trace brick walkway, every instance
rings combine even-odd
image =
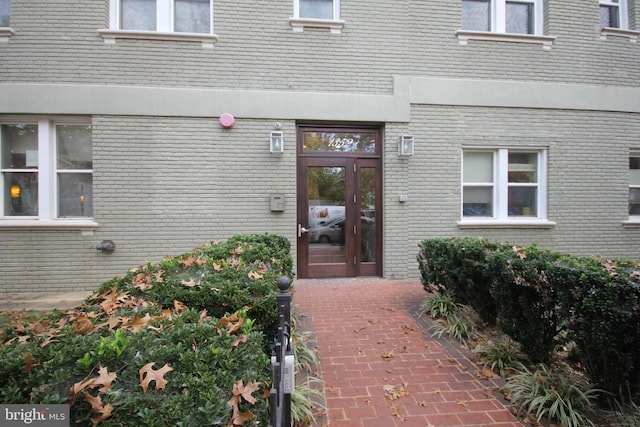
[[[427,330],[432,323],[425,317],[417,319],[416,310],[427,295],[418,281],[393,281],[377,278],[373,279],[301,279],[294,282],[293,304],[305,323],[315,331],[320,358],[329,427],[434,427],[475,426],[511,427],[524,426],[509,411],[497,388],[497,381],[480,379],[475,373],[480,367],[471,361],[474,357],[457,344],[446,339],[434,339]]]

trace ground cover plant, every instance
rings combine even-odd
[[[483,239],[429,239],[420,245],[419,261],[424,289],[434,295],[421,305],[422,311],[439,313],[444,300],[451,307],[459,303],[450,297],[472,286],[478,287],[474,294],[495,300],[495,318],[481,315],[474,304],[485,307],[491,304],[471,298],[465,300],[474,310],[455,310],[451,320],[457,324],[462,314],[475,321],[477,331],[471,339],[463,340],[456,336],[455,330],[445,332],[471,348],[481,357],[482,373],[495,371],[507,381],[505,392],[516,410],[526,414],[536,422],[545,417],[566,427],[587,425],[610,426],[640,426],[640,356],[637,350],[640,346],[640,263],[622,259],[615,260],[575,257],[539,249],[534,245],[527,247],[490,243]],[[456,279],[461,272],[447,276],[447,269],[476,272],[459,284]],[[448,324],[441,316],[435,316],[437,324]],[[470,253],[468,262],[459,261]]]
[[[218,426],[239,426],[268,425],[268,391],[270,387],[270,354],[276,327],[276,281],[279,276],[293,274],[289,243],[284,237],[265,234],[235,236],[224,242],[212,242],[193,251],[152,264],[143,265],[105,283],[82,306],[66,311],[55,311],[36,319],[25,317],[3,325],[0,335],[0,400],[4,403],[69,403],[73,425]]]

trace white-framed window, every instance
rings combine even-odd
[[[511,34],[543,35],[543,0],[462,0],[462,30]]]
[[[629,214],[630,220],[632,220],[640,222],[640,150],[630,152],[629,161]]]
[[[326,28],[330,29],[332,33],[340,34],[345,22],[341,20],[340,13],[340,0],[294,0],[293,15],[290,19],[290,23],[294,31],[301,32],[306,27]]]
[[[10,27],[10,16],[11,0],[0,0],[0,27]]]
[[[508,222],[546,220],[546,149],[520,149],[500,148],[496,149],[464,148],[462,154],[462,222],[469,220]]]
[[[111,0],[111,18],[116,24],[114,29],[138,31],[179,32],[191,33],[212,34],[213,8],[213,0]]]
[[[97,30],[106,43],[114,43],[119,39],[133,39],[191,41],[201,42],[203,47],[212,48],[218,37],[213,33],[213,0],[110,0],[109,28]]]
[[[294,16],[297,18],[321,19],[328,20],[339,20],[340,18],[339,0],[294,0]]]
[[[600,10],[600,25],[604,28],[608,28],[629,29],[629,24],[628,9],[627,0],[599,0]]]
[[[71,225],[75,224],[92,225],[93,203],[92,129],[88,120],[62,119],[51,120],[40,118],[35,120],[21,119],[0,119],[0,165],[1,177],[0,194],[3,202],[0,206],[0,227],[7,224],[20,225],[33,224],[34,220],[41,222],[45,225]]]

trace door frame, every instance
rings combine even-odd
[[[299,124],[297,128],[297,162],[296,169],[297,183],[296,192],[297,204],[296,223],[298,278],[333,277],[383,276],[382,239],[383,233],[382,206],[382,127],[369,125],[309,125]],[[309,264],[309,234],[300,231],[309,228],[309,210],[307,196],[308,187],[307,176],[307,168],[316,166],[345,167],[345,172],[354,173],[355,179],[346,179],[345,199],[349,200],[352,195],[356,195],[355,203],[351,209],[352,215],[345,215],[345,230],[353,230],[356,223],[360,224],[358,212],[361,212],[360,182],[362,167],[371,167],[376,169],[375,184],[375,262],[362,262],[361,250],[362,238],[362,227],[355,227],[356,233],[349,239],[345,239],[345,265],[335,264]],[[303,145],[303,134],[308,131],[325,132],[375,132],[375,150],[371,152],[351,152],[305,151]]]

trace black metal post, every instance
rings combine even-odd
[[[277,335],[274,341],[274,351],[272,355],[272,379],[273,383],[270,393],[270,427],[291,427],[291,395],[295,386],[294,381],[294,353],[291,338],[291,294],[289,290],[291,283],[291,279],[285,276],[278,278],[277,282],[279,290],[277,295],[278,321]]]

